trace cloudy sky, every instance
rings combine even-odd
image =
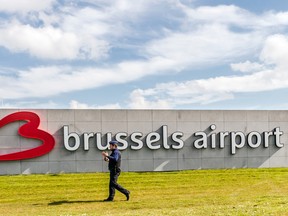
[[[0,0],[0,108],[55,108],[139,109],[288,109],[288,45],[288,3],[282,0],[162,0],[22,0]]]

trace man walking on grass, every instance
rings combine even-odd
[[[121,172],[120,165],[121,167],[121,154],[117,147],[118,147],[118,142],[116,141],[111,141],[109,142],[110,146],[109,148],[112,152],[109,157],[108,152],[102,152],[102,156],[103,156],[105,161],[108,161],[108,166],[110,173],[109,190],[109,194],[108,198],[103,201],[113,201],[115,194],[115,188],[126,196],[126,200],[128,201],[130,197],[130,191],[127,190],[117,183],[118,178]]]

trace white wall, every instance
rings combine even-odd
[[[52,134],[56,141],[55,147],[49,154],[36,158],[18,161],[0,161],[0,174],[43,173],[78,172],[107,172],[107,163],[102,161],[101,152],[97,148],[94,140],[90,140],[90,147],[88,151],[83,150],[83,146],[73,152],[68,151],[63,145],[63,125],[69,125],[69,132],[75,132],[80,135],[91,132],[101,132],[104,136],[108,131],[114,134],[126,131],[129,135],[134,132],[142,132],[144,141],[146,135],[154,131],[161,133],[161,127],[167,124],[169,136],[176,131],[184,132],[182,139],[185,143],[184,147],[179,150],[162,148],[153,151],[145,146],[139,150],[133,150],[129,147],[122,152],[122,171],[138,171],[204,169],[231,168],[264,167],[288,167],[288,111],[223,111],[217,110],[213,111],[195,110],[28,110],[37,113],[41,120],[40,128]],[[282,132],[281,141],[285,146],[281,148],[274,145],[275,139],[271,138],[269,147],[265,149],[262,145],[254,149],[250,147],[245,142],[245,147],[236,150],[236,154],[231,155],[230,137],[225,142],[225,148],[219,148],[219,141],[217,141],[217,148],[197,149],[192,145],[196,139],[194,132],[203,131],[208,134],[226,131],[241,131],[246,135],[252,131],[262,132],[271,131],[279,126]],[[13,151],[18,151],[35,147],[39,145],[40,141],[22,138],[16,133],[19,127],[24,122],[14,122],[0,128],[0,155]],[[13,113],[21,110],[0,110],[0,118]],[[218,128],[211,132],[209,128],[213,123]],[[129,146],[133,144],[128,136]]]

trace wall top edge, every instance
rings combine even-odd
[[[286,110],[262,110],[261,109],[257,110],[233,109],[54,109],[46,108],[48,109],[40,108],[30,108],[24,109],[12,108],[0,108],[0,111],[35,111],[39,110],[39,111],[43,110],[60,111],[209,111],[214,112],[212,111],[225,112],[229,111],[246,112],[270,112],[284,112],[288,111],[288,109]]]

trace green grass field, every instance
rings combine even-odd
[[[245,169],[223,170],[199,170],[191,171],[151,173],[122,173],[118,182],[131,191],[131,200],[127,202],[124,195],[116,191],[115,202],[102,202],[108,195],[108,189],[109,173],[77,174],[0,176],[0,215],[60,215],[64,216],[73,215],[87,216],[92,215],[142,215],[163,215],[167,216],[174,215],[277,215],[288,215],[288,168],[283,169]]]

